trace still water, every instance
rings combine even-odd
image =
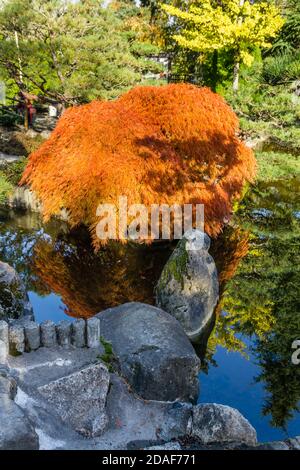
[[[250,190],[237,211],[230,225],[212,245],[211,252],[217,264],[221,289],[221,299],[216,312],[216,324],[205,347],[197,347],[203,364],[200,376],[200,402],[217,402],[238,408],[256,428],[260,442],[300,435],[300,367],[291,363],[291,345],[294,339],[300,338],[300,291],[299,257],[300,182],[297,178],[261,184]],[[160,244],[151,246],[113,244],[102,249],[96,256],[92,251],[88,234],[83,228],[71,233],[66,225],[57,220],[44,225],[37,214],[18,214],[3,209],[0,213],[0,258],[15,267],[25,281],[34,310],[37,322],[50,318],[56,322],[65,318],[87,318],[104,309],[128,301],[140,301],[154,304],[153,289],[164,264],[174,248],[174,244]]]

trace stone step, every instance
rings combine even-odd
[[[54,380],[59,379],[79,370],[91,364],[100,362],[100,356],[104,353],[104,349],[99,342],[98,348],[88,349],[81,349],[71,348],[67,350],[59,347],[53,348],[41,348],[35,351],[15,357],[9,357],[8,364],[20,387],[25,391],[35,392],[38,387],[48,384]]]

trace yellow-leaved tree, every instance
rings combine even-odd
[[[179,46],[195,51],[200,52],[204,55],[213,51],[228,50],[232,51],[234,55],[234,66],[233,89],[237,92],[239,84],[239,71],[241,62],[250,67],[254,58],[252,54],[255,47],[267,48],[271,46],[270,39],[274,38],[285,22],[281,16],[280,11],[272,1],[255,2],[247,0],[198,0],[183,4],[179,7],[163,4],[162,7],[171,17],[181,19],[184,27],[179,28],[179,32],[173,36]]]

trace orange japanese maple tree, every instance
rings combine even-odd
[[[89,104],[71,108],[64,113],[50,137],[38,150],[31,154],[21,182],[29,185],[42,201],[45,219],[59,213],[63,207],[68,211],[70,224],[74,226],[83,223],[90,227],[96,248],[100,243],[96,236],[97,208],[100,203],[113,203],[117,205],[119,196],[127,196],[129,204],[143,203],[148,206],[152,204],[174,204],[201,203],[205,205],[205,230],[212,236],[217,235],[231,215],[233,201],[241,196],[244,184],[254,178],[256,165],[253,152],[237,138],[238,118],[222,98],[208,89],[185,84],[172,84],[167,86],[136,87],[114,101],[94,101]]]

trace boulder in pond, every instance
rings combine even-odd
[[[136,302],[131,302],[103,311],[96,316],[100,319],[100,331],[105,340],[111,343],[121,373],[127,380],[137,394],[145,399],[151,400],[195,402],[198,396],[198,375],[200,367],[200,361],[183,329],[178,321],[166,312],[156,307]]]
[[[0,320],[17,319],[26,316],[33,318],[33,311],[24,284],[15,270],[15,269],[6,263],[0,261]]]
[[[212,403],[208,403],[206,404],[200,404],[193,407],[192,428],[191,435],[200,440],[203,444],[216,443],[225,443],[234,442],[243,443],[250,446],[254,446],[257,442],[256,431],[245,417],[236,409],[228,406]]]
[[[208,252],[210,245],[210,240],[208,236],[198,230],[191,230],[184,235],[164,267],[156,287],[156,302],[157,306],[163,309],[176,318],[181,324],[188,337],[193,341],[197,341],[213,316],[214,310],[218,301],[219,289],[217,270],[213,259]]]

